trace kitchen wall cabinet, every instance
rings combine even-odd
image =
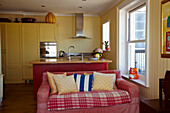
[[[2,72],[5,76],[5,83],[21,83],[25,81],[26,80],[32,80],[33,78],[33,72],[32,65],[28,63],[31,61],[39,58],[39,42],[42,41],[56,41],[56,24],[34,23],[0,23],[0,36],[2,40],[1,42],[2,52]]]
[[[22,26],[22,69],[23,67],[22,74],[22,79],[25,80],[32,80],[33,78],[33,76],[32,65],[28,63],[31,61],[39,58],[39,48],[38,50],[39,46],[39,25],[37,24],[31,23],[33,24],[27,23],[23,23]]]
[[[21,66],[22,62],[21,49],[21,24],[14,23],[12,24],[5,24],[5,35],[4,39],[5,43],[5,48],[3,48],[5,52],[5,71],[6,69],[5,82],[8,83],[21,83],[22,81],[22,64]]]
[[[46,41],[56,41],[56,24],[40,24],[40,41],[43,41],[41,42]]]

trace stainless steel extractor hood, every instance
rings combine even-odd
[[[83,13],[75,13],[75,25],[76,23],[75,27],[76,25],[75,31],[76,29],[76,36],[70,38],[75,39],[81,38],[86,39],[92,39],[90,38],[89,38],[83,35]]]

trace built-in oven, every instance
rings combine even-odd
[[[40,58],[56,58],[57,56],[57,42],[40,42]]]

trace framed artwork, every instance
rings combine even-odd
[[[170,32],[166,32],[166,51],[169,52],[170,52]]]
[[[161,57],[164,58],[170,58],[170,0],[163,0],[161,3]]]

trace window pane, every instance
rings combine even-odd
[[[103,34],[102,38],[103,36],[102,42],[107,41],[108,41],[108,45],[110,45],[110,21],[109,21],[105,23],[104,23],[102,27],[103,31],[102,34]],[[104,49],[102,50],[106,50],[105,47],[104,43],[102,48]],[[109,46],[109,48],[110,48],[110,47]]]
[[[138,68],[138,74],[145,75],[145,42],[141,42],[143,43],[129,43],[128,46],[128,69],[129,71],[130,67],[134,68]]]
[[[130,16],[129,20],[130,18],[129,29],[130,27],[129,36],[130,36],[129,39],[131,41],[136,40],[145,39],[146,19],[146,6],[143,7],[135,11],[131,12],[130,13],[129,17]]]

